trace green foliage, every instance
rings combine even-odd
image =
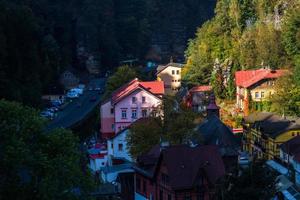
[[[223,191],[218,192],[220,200],[224,199],[229,200],[241,200],[239,199],[247,200],[251,200],[255,199],[259,200],[270,199],[274,197],[276,192],[275,185],[275,181],[276,177],[274,173],[267,168],[261,160],[257,163],[252,164],[249,168],[243,171],[241,176],[237,177],[230,177],[224,180],[221,190]]]
[[[91,188],[91,180],[88,172],[83,173],[80,161],[81,156],[78,145],[79,141],[71,132],[61,129],[57,129],[50,133],[43,133],[45,125],[44,121],[39,117],[38,112],[28,107],[23,107],[22,105],[1,100],[0,103],[0,156],[1,157],[0,164],[2,181],[0,181],[0,199],[74,199],[87,198],[87,195]],[[80,194],[76,194],[76,189],[80,189]]]
[[[152,117],[140,120],[132,125],[127,139],[128,143],[128,147],[131,154],[135,157],[150,150],[150,148],[162,141],[167,141],[171,144],[185,144],[192,138],[196,138],[201,144],[202,140],[200,135],[195,131],[195,125],[194,121],[200,116],[188,109],[183,106],[179,106],[179,108],[176,108],[176,104],[173,97],[166,97],[163,102],[164,102],[160,109],[162,109],[164,112],[163,116],[158,117],[154,115]]]
[[[148,118],[145,120],[141,120],[131,126],[130,131],[130,132],[127,137],[127,143],[129,150],[130,154],[135,158],[139,155],[148,151],[155,145],[159,143],[163,134],[162,123],[160,119],[159,118],[151,117],[152,118]]]
[[[106,85],[106,91],[104,95],[106,97],[108,97],[112,92],[120,87],[126,83],[132,80],[137,77],[137,75],[136,71],[132,68],[128,66],[122,66],[117,69],[117,70],[113,75],[108,78]]]
[[[277,81],[275,86],[276,90],[276,92],[270,99],[272,103],[271,110],[280,114],[289,115],[293,115],[300,116],[300,88],[297,84],[295,80],[292,76],[287,76],[282,78]]]
[[[196,84],[205,84],[209,82],[219,81],[216,77],[212,76],[213,81],[208,80],[212,70],[212,66],[217,58],[222,63],[230,59],[236,66],[236,70],[257,68],[257,66],[269,66],[272,68],[280,68],[285,67],[298,72],[300,67],[296,68],[298,59],[295,58],[295,54],[299,55],[299,21],[299,6],[297,7],[297,1],[293,0],[289,1],[286,5],[282,1],[278,0],[271,1],[261,0],[254,1],[250,0],[219,0],[215,10],[216,14],[214,18],[207,22],[198,30],[194,39],[190,41],[186,53],[187,63],[183,78],[185,82]],[[275,19],[282,18],[284,23],[280,24]],[[278,10],[279,15],[273,10]],[[227,98],[231,96],[226,93]],[[220,90],[220,88],[215,88],[215,90]],[[232,93],[232,88],[229,93]]]

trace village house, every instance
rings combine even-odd
[[[108,159],[108,155],[107,148],[106,144],[101,144],[97,143],[92,147],[88,149],[89,164],[89,168],[91,169],[93,173],[95,173],[100,170],[107,165]]]
[[[261,112],[259,113],[253,113],[248,116],[244,118],[244,135],[243,148],[255,157],[259,158],[272,159],[280,157],[280,145],[295,137],[300,134],[300,124],[296,123],[295,121],[291,121],[274,114],[265,112]]]
[[[110,160],[115,158],[116,159],[124,159],[131,162],[133,161],[133,159],[128,150],[126,138],[130,130],[128,129],[130,128],[125,128],[112,137],[107,140],[108,151],[108,155]]]
[[[219,150],[226,168],[226,172],[231,173],[235,172],[235,170],[238,164],[238,159],[240,147],[238,140],[234,135],[231,129],[222,122],[220,118],[220,108],[216,104],[215,100],[215,96],[212,94],[209,99],[210,103],[207,107],[207,117],[203,122],[198,125],[196,129],[198,133],[203,139],[204,144],[209,145],[216,145]],[[197,141],[193,141],[193,145],[197,145],[198,143]]]
[[[184,65],[177,63],[173,63],[172,60],[169,64],[165,65],[160,65],[157,67],[157,71],[156,76],[157,74],[157,80],[162,81],[164,82],[165,92],[168,95],[173,95],[180,89],[181,85],[181,73],[183,66]]]
[[[124,85],[112,93],[111,97],[102,103],[100,110],[101,118],[101,130],[102,138],[107,139],[113,136],[118,132],[127,127],[137,120],[141,118],[147,117],[151,114],[160,113],[159,107],[162,103],[162,97],[164,94],[164,84],[162,81],[158,81],[142,82],[137,79],[135,79]]]
[[[183,101],[187,107],[192,108],[193,111],[196,112],[202,113],[205,112],[209,102],[209,97],[212,92],[212,87],[207,85],[203,86],[196,86],[190,89],[183,99]]]
[[[294,171],[294,175],[295,179],[293,180],[298,187],[300,186],[300,131],[298,135],[298,136],[295,137],[280,145],[280,159],[289,166],[291,165]]]
[[[192,147],[185,145],[177,145],[163,148],[157,145],[146,154],[139,157],[135,169],[135,200],[170,200],[174,199],[181,200],[194,200],[198,199],[209,200],[214,198],[216,190],[216,186],[225,174],[225,171],[223,162],[217,147],[215,146],[202,146]]]
[[[268,101],[269,97],[275,93],[275,89],[274,86],[276,79],[282,76],[288,72],[287,70],[275,70],[267,69],[261,68],[263,69],[238,71],[235,73],[236,91],[236,104],[237,108],[244,112],[247,116],[249,113],[249,105],[250,101],[255,102],[259,102]]]

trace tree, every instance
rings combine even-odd
[[[127,143],[129,150],[130,154],[135,158],[139,155],[144,153],[150,150],[154,145],[159,144],[162,137],[164,133],[163,132],[161,121],[159,118],[151,117],[149,118],[140,120],[133,124],[130,128],[129,133],[127,139]]]
[[[271,110],[280,114],[289,115],[293,115],[300,116],[300,87],[296,84],[295,80],[292,75],[288,75],[290,76],[285,76],[281,78],[276,82],[275,87],[275,94],[269,99],[272,103],[271,108]]]
[[[117,70],[113,75],[108,78],[106,85],[106,91],[104,95],[106,97],[108,97],[112,92],[120,87],[124,84],[130,81],[135,78],[136,78],[137,75],[135,70],[132,68],[128,66],[122,66],[117,69]]]
[[[218,192],[220,200],[226,199],[227,200],[241,200],[239,199],[247,200],[251,200],[255,199],[259,200],[270,199],[275,196],[276,191],[275,186],[275,182],[276,178],[275,173],[271,171],[265,166],[263,161],[258,161],[257,163],[253,163],[250,167],[242,171],[242,175],[238,177],[227,177],[221,185],[220,192]]]
[[[88,194],[91,188],[91,180],[88,172],[81,169],[80,164],[81,154],[79,150],[79,141],[71,132],[63,129],[57,129],[49,133],[44,133],[45,121],[40,118],[37,111],[31,108],[22,106],[23,105],[2,100],[0,102],[0,162],[0,174],[1,178],[0,183],[0,199],[73,199],[88,198]]]
[[[195,120],[199,118],[199,116],[186,107],[177,105],[177,104],[173,97],[164,97],[163,104],[159,107],[164,113],[160,116],[152,114],[151,117],[139,120],[131,126],[127,140],[130,153],[135,157],[150,150],[154,145],[158,144],[162,141],[168,141],[171,145],[182,144],[187,144],[191,139],[195,139],[200,143],[202,142],[202,138],[195,130]]]

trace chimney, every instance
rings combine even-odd
[[[216,105],[215,96],[214,94],[211,94],[209,98],[210,101],[208,106],[207,107],[207,117],[209,117],[213,115],[215,115],[219,118],[220,118],[220,114],[219,110],[220,110],[219,106]]]

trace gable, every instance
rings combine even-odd
[[[154,104],[159,104],[161,101],[161,99],[157,96],[153,94],[148,91],[141,88],[139,88],[133,91],[125,97],[120,100],[120,101],[115,103],[115,107],[122,107],[122,106],[126,107],[131,106],[136,106],[137,104],[142,106],[143,105],[148,106]],[[132,98],[133,96],[137,97],[137,103],[133,105],[132,102]],[[146,102],[144,105],[142,102],[142,97],[145,96],[146,98]]]
[[[166,73],[171,74],[171,71],[174,70],[180,70],[181,72],[182,67],[171,66],[171,65],[166,67],[160,71],[157,72],[157,75],[164,74]],[[165,73],[162,73],[163,72]]]

